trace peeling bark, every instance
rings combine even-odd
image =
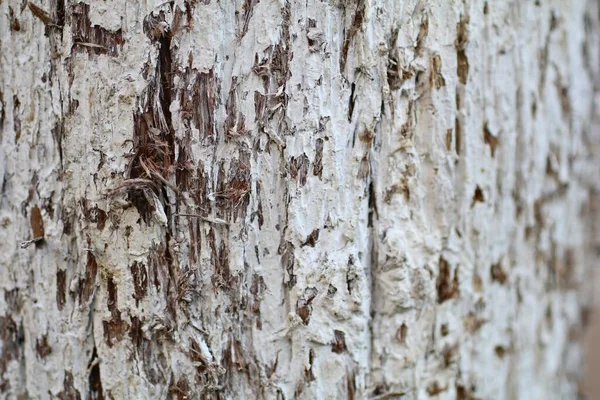
[[[0,397],[51,399],[410,398],[486,399],[491,398],[575,398],[581,389],[581,336],[587,320],[591,271],[600,241],[598,226],[600,139],[597,97],[600,55],[598,5],[591,0],[533,2],[389,0],[382,2],[269,2],[265,0],[141,2],[125,1],[3,0],[0,9]]]

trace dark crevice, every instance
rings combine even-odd
[[[93,25],[89,16],[90,5],[82,2],[70,6],[70,17],[72,40],[72,53],[82,52],[90,55],[108,55],[112,57],[117,57],[125,42],[122,29],[111,31],[98,25]],[[55,13],[57,18],[65,18],[65,12],[59,10],[57,5],[57,9]]]
[[[146,224],[150,224],[151,216],[156,211],[151,192],[159,199],[167,217],[168,229],[171,229],[171,214],[167,192],[170,170],[175,160],[175,137],[170,106],[172,101],[173,79],[171,46],[172,34],[165,26],[165,16],[163,12],[157,15],[151,14],[144,19],[144,31],[149,39],[159,46],[154,78],[150,81],[140,102],[142,111],[134,113],[133,152],[128,174],[129,179],[141,178],[152,181],[138,185],[132,185],[128,190],[129,199],[139,212]]]
[[[160,105],[166,122],[169,129],[168,136],[168,141],[169,145],[171,162],[173,162],[174,156],[174,130],[172,124],[172,116],[170,110],[170,105],[172,100],[171,89],[173,85],[172,63],[171,44],[171,36],[168,32],[159,38],[160,48],[159,53],[158,68],[160,79]]]
[[[65,8],[65,1],[63,0],[56,0],[54,4],[54,11],[56,24],[60,27],[64,26],[65,24],[66,9]],[[61,31],[61,36],[62,34],[62,29]]]
[[[378,216],[377,206],[376,201],[376,194],[373,181],[371,180],[369,184],[369,190],[368,205],[369,209],[368,218],[368,226],[369,228],[373,228],[374,222],[373,224],[374,217],[377,218]]]
[[[103,392],[101,380],[100,369],[100,364],[96,347],[94,346],[91,358],[88,365],[89,374],[88,381],[88,391],[89,399],[94,400],[99,399],[103,399]]]
[[[356,84],[353,82],[351,85],[351,92],[349,100],[348,117],[348,121],[351,122],[355,105],[355,94]]]

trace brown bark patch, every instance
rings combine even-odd
[[[192,70],[187,69],[184,75],[183,81],[183,86],[180,92],[182,115],[184,121],[192,121],[199,131],[199,136],[201,140],[206,140],[210,141],[214,138],[215,132],[215,126],[214,115],[216,104],[216,96],[218,92],[218,84],[213,68],[206,72],[200,72],[194,69]]]
[[[44,25],[49,26],[56,25],[54,21],[50,16],[48,12],[43,9],[35,4],[31,2],[28,2],[27,5],[32,14],[41,21]]]
[[[316,378],[313,372],[313,364],[316,357],[315,354],[314,349],[311,348],[309,351],[309,360],[308,367],[305,367],[305,371],[304,369],[305,375],[305,380],[308,384],[309,383],[313,381],[317,379]]]
[[[260,182],[256,182],[256,186],[257,206],[256,215],[259,229],[261,229],[264,223],[264,217],[262,200],[261,191],[261,186]]]
[[[445,345],[442,351],[443,367],[445,368],[449,368],[455,360],[457,354],[458,348],[458,343],[457,343],[453,345]]]
[[[346,378],[347,398],[349,400],[355,400],[356,398],[356,374],[354,370],[347,372]]]
[[[10,314],[4,317],[0,317],[0,338],[2,345],[0,353],[0,372],[2,372],[3,366],[7,365],[9,361],[19,359],[20,349],[23,342],[23,336],[22,327],[19,327]]]
[[[446,85],[446,81],[442,74],[442,60],[440,55],[436,54],[431,58],[430,65],[431,71],[430,80],[430,84],[432,88],[438,90]]]
[[[482,189],[477,185],[474,192],[471,206],[473,206],[477,203],[481,203],[485,202],[485,197]]]
[[[492,281],[495,281],[501,284],[505,284],[508,278],[506,273],[500,263],[497,263],[492,265],[490,269]]]
[[[152,214],[155,210],[156,197],[160,202],[169,221],[171,215],[169,205],[165,199],[167,195],[167,188],[171,189],[178,197],[182,197],[181,191],[174,185],[169,183],[169,178],[175,159],[175,136],[170,108],[172,101],[172,92],[174,76],[171,48],[172,32],[166,29],[164,12],[160,12],[157,16],[152,13],[145,18],[143,23],[144,31],[153,43],[158,46],[158,55],[154,74],[139,100],[138,108],[140,112],[134,112],[133,151],[127,156],[132,158],[127,174],[129,179],[112,191],[125,190],[128,194],[129,200],[133,203],[145,222],[149,225]],[[147,74],[151,66],[146,64]]]
[[[236,14],[238,17],[238,39],[241,40],[246,34],[249,28],[250,21],[255,7],[259,2],[259,0],[244,0],[243,7],[243,12],[241,16],[238,15],[239,14],[236,10]]]
[[[319,229],[315,229],[307,236],[306,240],[302,243],[301,247],[307,246],[314,247],[317,242],[319,238]]]
[[[97,55],[102,54],[117,57],[125,42],[121,28],[114,32],[97,25],[92,25],[89,16],[90,5],[80,2],[72,6],[71,19],[71,30],[73,42],[72,53],[83,52],[87,52],[88,55],[96,54]]]
[[[334,338],[331,345],[332,351],[333,352],[339,354],[343,353],[343,352],[347,351],[347,348],[345,338],[345,332],[338,330],[334,330]]]
[[[221,360],[221,364],[226,369],[226,373],[225,382],[231,382],[233,376],[235,372],[243,371],[247,371],[248,367],[248,363],[246,360],[241,341],[237,339],[231,339],[223,351]]]
[[[349,97],[348,110],[348,121],[351,122],[355,105],[356,99],[356,93],[355,95],[356,88],[356,84],[352,81],[351,88],[351,92]]]
[[[447,324],[442,324],[440,328],[440,333],[443,338],[449,334],[449,328]]]
[[[192,391],[188,382],[184,377],[180,377],[178,381],[173,385],[169,386],[168,394],[167,398],[171,400],[187,400],[193,397]]]
[[[443,392],[448,390],[448,386],[441,386],[439,382],[435,381],[434,381],[427,386],[427,393],[431,396],[436,396]]]
[[[57,395],[58,399],[63,400],[81,400],[81,395],[79,391],[75,388],[74,384],[74,380],[72,372],[66,370],[63,382],[63,390]]]
[[[142,329],[143,325],[142,321],[138,317],[134,316],[131,319],[129,331],[129,335],[131,342],[138,351],[143,343],[144,338]]]
[[[296,312],[298,316],[303,320],[304,325],[309,325],[310,317],[312,310],[311,304],[314,299],[318,293],[318,290],[314,287],[308,287],[304,289],[303,295],[297,300],[296,308]]]
[[[472,312],[470,312],[464,317],[463,322],[464,326],[467,331],[472,334],[478,331],[487,321],[484,319],[478,316]]]
[[[356,11],[352,23],[345,36],[343,42],[340,59],[340,72],[343,74],[345,71],[350,45],[358,32],[361,28],[364,20],[365,10],[365,0],[358,0],[357,2]]]
[[[425,47],[425,40],[427,39],[429,32],[429,22],[428,18],[427,13],[423,13],[421,22],[419,28],[419,32],[416,40],[415,49],[418,54],[421,54]]]
[[[93,218],[92,222],[96,222],[98,230],[102,231],[104,228],[106,223],[107,217],[107,213],[103,210],[95,206],[95,207],[92,211]]]
[[[217,206],[219,207],[221,217],[226,220],[232,219],[235,221],[246,216],[247,209],[250,201],[251,177],[250,167],[251,165],[250,152],[240,150],[239,157],[230,161],[229,169],[226,173],[225,166],[225,160],[221,160],[217,177],[216,190],[215,194]]]
[[[8,8],[9,14],[10,27],[12,31],[16,32],[20,31],[21,27],[19,21],[15,16],[13,8],[9,6]],[[2,118],[0,118],[0,127],[2,124]]]
[[[394,194],[401,193],[403,194],[404,199],[406,202],[410,201],[410,191],[407,178],[403,177],[402,181],[393,185],[386,190],[384,198],[384,202],[387,204],[390,204]]]
[[[44,223],[41,212],[40,208],[36,205],[31,209],[30,220],[31,227],[32,231],[33,239],[39,240],[43,239],[45,234]],[[39,241],[35,243],[40,243]]]
[[[237,77],[232,78],[232,82],[225,108],[227,116],[225,120],[224,129],[226,135],[226,139],[231,139],[245,135],[248,131],[245,125],[245,116],[240,112],[238,112],[237,105]]]
[[[43,359],[44,358],[48,356],[52,351],[51,347],[48,343],[48,336],[44,334],[41,338],[37,339],[36,340],[36,351],[39,357]]]
[[[451,151],[452,147],[452,129],[447,129],[445,139],[446,150],[449,151]]]
[[[460,155],[461,151],[462,131],[462,124],[457,116],[455,119],[455,151],[457,155]],[[457,109],[461,108],[460,107],[459,101],[461,96],[457,95]]]
[[[468,388],[463,385],[457,382],[456,387],[456,400],[475,400],[479,399],[474,395],[475,389],[474,385],[469,388]]]
[[[208,236],[208,241],[211,251],[211,260],[213,268],[212,283],[215,290],[220,289],[227,291],[232,290],[237,281],[231,273],[229,263],[229,250],[225,240],[220,240],[220,243],[217,243],[216,232],[211,226]]]
[[[88,398],[91,400],[99,400],[104,399],[103,392],[101,377],[100,372],[100,364],[96,347],[94,347],[90,361],[88,365],[89,376],[88,377]],[[112,397],[109,393],[109,398],[113,398]]]
[[[506,348],[502,346],[499,345],[494,347],[494,351],[496,355],[499,359],[504,359],[505,356],[507,352]]]
[[[146,267],[143,263],[138,262],[134,262],[130,267],[130,272],[131,272],[134,290],[133,297],[136,302],[136,306],[138,306],[140,301],[146,296],[148,288],[148,275]]]
[[[323,153],[324,143],[323,139],[319,138],[316,141],[315,153],[315,157],[313,165],[313,176],[317,176],[321,179],[322,178],[323,166]]]
[[[57,285],[56,298],[57,306],[59,310],[63,309],[66,302],[66,271],[58,268],[56,278],[57,276],[56,285]]]
[[[62,176],[63,154],[63,139],[65,127],[64,126],[64,119],[61,119],[57,121],[51,131],[53,139],[56,145],[57,151],[59,155],[60,164],[61,168],[59,176]]]
[[[285,241],[281,244],[278,250],[278,254],[281,255],[281,260],[282,266],[287,273],[285,281],[289,287],[293,287],[296,283],[296,275],[294,274],[295,254],[295,246],[290,242]]]
[[[460,293],[457,269],[454,272],[454,277],[452,277],[451,268],[450,264],[442,257],[439,258],[439,274],[436,283],[438,303],[442,303],[450,299],[458,297]]]
[[[94,256],[91,251],[87,251],[87,261],[85,273],[83,278],[80,278],[80,283],[79,298],[80,304],[87,303],[91,297],[95,289],[96,277],[98,269],[98,265]]]
[[[469,64],[468,59],[466,53],[466,46],[468,42],[468,27],[470,20],[469,16],[461,16],[460,20],[457,25],[457,38],[455,44],[457,51],[457,73],[459,80],[462,84],[466,84],[468,79],[469,69]]]
[[[64,26],[66,13],[65,0],[52,0],[50,1],[53,17],[56,22],[56,24],[60,27]]]
[[[402,344],[406,344],[406,340],[408,335],[408,326],[404,323],[402,323],[400,327],[398,329],[396,333],[396,340]]]
[[[484,141],[490,148],[492,158],[496,156],[495,155],[496,149],[499,143],[499,142],[498,138],[493,135],[492,134],[490,130],[489,129],[487,121],[484,125],[483,131]]]
[[[4,100],[4,95],[2,91],[0,89],[0,127],[3,127],[5,119],[5,116],[6,104]]]
[[[474,291],[479,293],[483,291],[483,282],[481,277],[479,274],[475,273],[472,278],[472,286]]]
[[[15,143],[19,143],[18,142],[21,136],[21,126],[20,105],[21,105],[17,95],[13,95],[13,129],[15,133]]]
[[[253,273],[252,282],[250,288],[250,292],[252,296],[251,303],[251,310],[256,319],[256,323],[257,329],[261,330],[262,328],[261,312],[260,308],[263,294],[266,289],[266,285],[263,277]]]
[[[191,141],[189,137],[187,137],[180,141],[178,148],[178,156],[177,161],[175,164],[175,175],[176,187],[180,189],[183,192],[187,192],[191,187],[193,180],[193,173],[194,167],[191,154]]]
[[[122,320],[121,313],[118,308],[118,291],[116,283],[111,275],[107,280],[107,305],[108,309],[111,313],[111,319],[103,321],[104,335],[107,343],[111,348],[115,342],[122,340],[123,337],[128,328],[126,321]]]

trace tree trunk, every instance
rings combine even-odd
[[[0,183],[0,397],[43,399],[217,399],[360,399],[364,398],[449,399],[568,399],[581,393],[581,343],[597,239],[599,135],[594,98],[600,70],[600,28],[596,1],[368,0],[340,1],[203,0],[143,1],[1,0],[0,5]]]

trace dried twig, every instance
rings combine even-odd
[[[55,24],[53,19],[50,17],[49,13],[44,10],[38,6],[30,2],[28,2],[28,6],[33,15],[39,19],[47,26],[59,27],[59,26]]]
[[[113,196],[122,190],[126,190],[133,186],[139,186],[143,187],[144,186],[152,188],[155,187],[155,182],[151,180],[147,179],[137,178],[129,179],[122,182],[115,188],[111,190],[107,193],[107,196]]]
[[[160,181],[172,190],[178,197],[184,201],[184,203],[187,201],[179,189],[174,185],[169,182],[159,173],[153,170],[151,170],[146,166],[141,157],[139,159],[140,164],[148,176],[152,178],[153,177],[159,180]]]
[[[190,217],[197,218],[203,221],[212,223],[217,224],[229,225],[229,223],[223,219],[206,217],[198,214],[179,213],[174,215],[176,217]]]
[[[21,242],[20,246],[22,249],[26,249],[27,248],[33,244],[39,242],[45,238],[43,237],[38,237],[33,239],[24,241]]]
[[[84,42],[76,42],[73,44],[78,45],[93,48],[97,48],[105,50],[109,50],[104,46],[92,43]]]

